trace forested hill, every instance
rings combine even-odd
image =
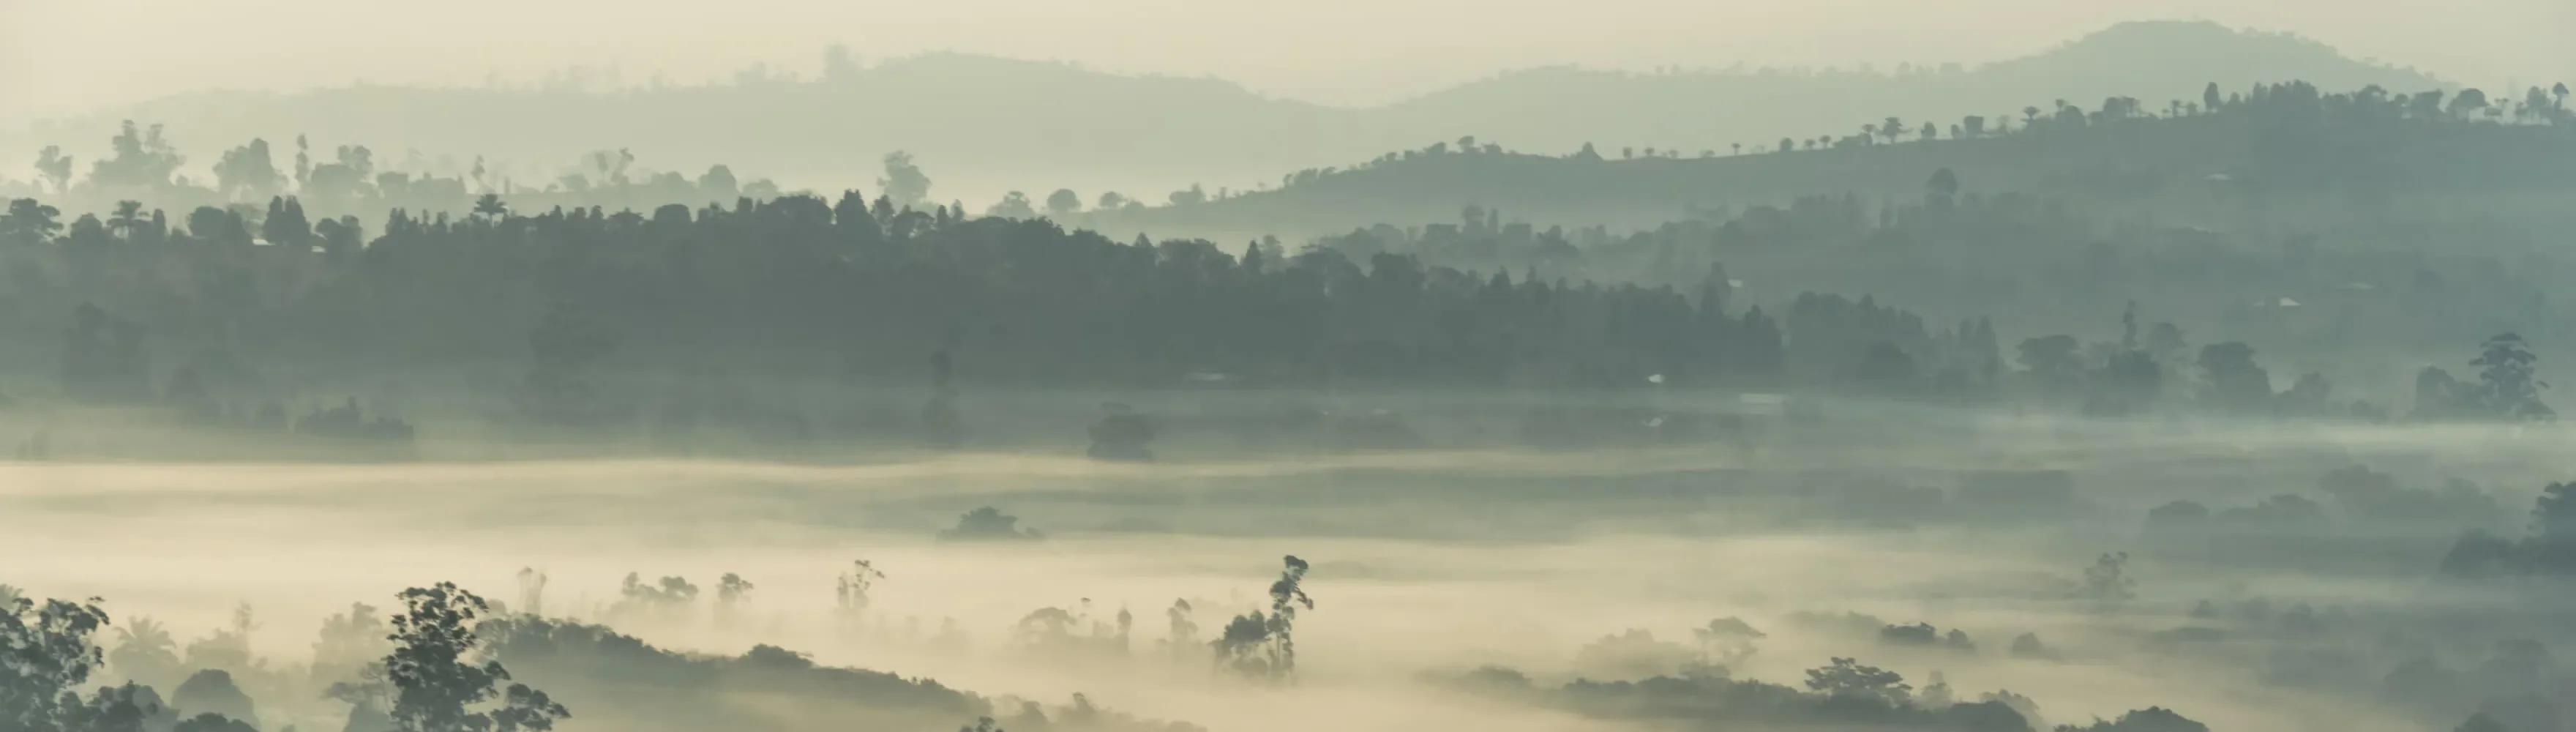
[[[1114,75],[1057,64],[939,53],[863,67],[844,63],[807,77],[747,73],[731,83],[608,91],[357,86],[288,94],[232,92],[182,96],[24,130],[0,124],[0,149],[29,150],[54,143],[87,160],[123,119],[169,122],[172,142],[184,149],[220,149],[257,136],[280,142],[304,133],[321,146],[367,143],[393,160],[416,149],[429,172],[458,175],[479,155],[526,187],[541,187],[592,150],[626,148],[642,153],[639,167],[692,172],[720,162],[819,190],[870,183],[883,153],[909,149],[939,178],[938,199],[990,200],[1008,189],[1114,189],[1151,202],[1193,183],[1244,188],[1285,171],[1472,135],[1518,149],[1561,154],[1590,141],[1601,146],[1725,151],[1897,114],[1949,120],[1973,113],[2000,117],[2035,101],[2128,95],[2160,110],[2170,100],[2193,100],[2207,81],[2230,87],[2301,77],[2335,89],[2371,84],[2409,92],[2441,86],[2423,74],[2354,62],[2319,44],[2283,35],[2234,31],[2207,23],[2123,24],[2036,55],[1976,68],[1930,66],[1876,71],[1709,70],[1646,74],[1555,68],[1513,72],[1383,108],[1347,109],[1269,98],[1218,80]]]
[[[2045,99],[2005,117],[1856,119],[1853,123],[1720,152],[1600,147],[1570,155],[1513,153],[1491,145],[1438,144],[1387,154],[1352,167],[1305,169],[1282,178],[1280,188],[1100,217],[1103,229],[1217,237],[1259,232],[1318,234],[1347,231],[1353,222],[1447,221],[1467,206],[1507,211],[1514,219],[1548,225],[1650,226],[1707,211],[1786,203],[1802,196],[1852,194],[1871,202],[1920,199],[1927,179],[1945,168],[1973,190],[2039,193],[2054,199],[2134,206],[2172,213],[2313,200],[2378,208],[2394,198],[2486,193],[2561,194],[2576,183],[2576,120],[2563,97],[2544,87],[2490,95],[2482,91],[2401,93],[2374,86],[2330,94],[2309,82],[2293,82],[2219,91],[2213,84],[2190,101],[2156,106],[2118,95],[2083,105]]]

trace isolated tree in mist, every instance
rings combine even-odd
[[[1861,664],[1852,658],[1833,657],[1828,665],[1807,670],[1805,684],[1809,689],[1839,700],[1858,700],[1894,707],[1906,706],[1911,696],[1911,685],[1904,683],[1901,673]]]
[[[609,609],[613,615],[643,615],[668,620],[676,618],[689,611],[701,589],[681,576],[664,576],[651,583],[644,582],[639,573],[630,572],[621,580],[619,601]]]
[[[116,644],[106,655],[107,663],[122,676],[152,685],[167,684],[179,670],[181,664],[177,643],[165,625],[150,617],[136,617],[116,627]]]
[[[2554,411],[2540,400],[2539,391],[2550,386],[2535,377],[2537,358],[2518,334],[2508,332],[2491,337],[2482,347],[2481,355],[2469,363],[2481,367],[2480,378],[2484,408],[2498,418],[2519,421],[2543,421],[2555,419]]]
[[[1048,196],[1045,202],[1048,214],[1053,218],[1066,219],[1080,212],[1083,203],[1080,195],[1070,189],[1060,188]]]
[[[2082,597],[2107,605],[2118,604],[2134,598],[2136,581],[2125,572],[2129,556],[2126,552],[2102,553],[2093,565],[2084,568],[2079,592]]]
[[[539,617],[543,615],[544,592],[549,580],[548,574],[530,567],[524,567],[516,574],[519,593],[519,605],[517,612],[524,615]]]
[[[1019,518],[1002,512],[994,506],[982,506],[962,514],[954,527],[941,530],[937,536],[941,541],[1013,541],[1042,539],[1043,535],[1037,530],[1018,526]]]
[[[164,137],[161,124],[140,128],[130,119],[122,123],[119,133],[111,140],[112,157],[92,161],[91,183],[101,186],[128,188],[160,188],[170,184],[172,175],[186,160]]]
[[[485,600],[448,582],[425,588],[412,588],[399,595],[404,610],[392,620],[394,649],[383,659],[384,675],[394,691],[389,715],[400,732],[543,732],[570,715],[566,708],[552,701],[544,692],[510,681],[509,672],[481,648],[475,630],[479,618],[489,609]]]
[[[1283,558],[1283,571],[1270,587],[1271,607],[1268,615],[1258,611],[1234,617],[1213,644],[1219,665],[1245,677],[1278,682],[1293,681],[1295,668],[1294,622],[1299,609],[1312,610],[1314,603],[1301,586],[1310,564],[1291,554]]]
[[[2245,343],[2232,341],[2204,346],[2196,360],[2206,384],[2204,399],[2223,409],[2242,412],[2258,411],[2268,408],[2272,393],[2268,372],[2255,363],[2255,350]]]
[[[873,566],[871,560],[853,560],[851,570],[838,576],[836,580],[836,606],[843,614],[854,617],[864,613],[872,601],[871,591],[875,582],[886,577],[884,573]]]
[[[719,625],[730,625],[739,619],[743,606],[747,604],[751,593],[755,588],[755,584],[734,573],[727,572],[717,582],[717,603],[715,608],[716,620]]]
[[[1736,665],[1751,657],[1758,650],[1755,642],[1768,636],[1737,617],[1714,618],[1705,626],[1691,630],[1703,653],[1711,662],[1724,666]]]
[[[282,188],[286,177],[276,167],[271,157],[268,143],[263,139],[254,138],[248,144],[223,152],[212,171],[217,178],[217,193],[227,200],[255,200],[261,197],[270,196]]]
[[[73,172],[74,160],[72,156],[64,154],[59,146],[48,145],[40,151],[35,166],[41,179],[49,183],[53,193],[59,195],[68,193]]]
[[[1130,200],[1124,195],[1114,191],[1108,191],[1101,194],[1095,207],[1102,211],[1115,211],[1126,207]]]
[[[927,201],[932,181],[915,163],[912,154],[904,151],[896,151],[886,155],[882,161],[885,176],[877,180],[879,187],[894,203],[898,208],[913,208]]]
[[[1177,657],[1192,653],[1198,646],[1198,626],[1192,616],[1193,609],[1186,599],[1176,599],[1172,606],[1166,609],[1167,636],[1164,642],[1168,652]]]
[[[471,214],[489,221],[496,221],[507,216],[509,212],[508,206],[497,193],[484,193],[475,200],[471,209]]]

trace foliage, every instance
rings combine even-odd
[[[954,527],[941,530],[938,534],[939,539],[945,541],[1021,541],[1042,539],[1043,535],[1035,529],[1018,527],[1018,517],[1007,514],[992,506],[982,506],[962,514]]]
[[[1258,610],[1232,618],[1212,643],[1220,667],[1247,678],[1279,683],[1294,681],[1296,653],[1293,637],[1294,623],[1299,609],[1312,609],[1315,605],[1301,585],[1311,565],[1292,554],[1283,558],[1283,571],[1269,588],[1271,603],[1268,615]]]
[[[385,677],[394,689],[389,714],[400,732],[542,732],[570,714],[544,693],[516,683],[503,686],[511,677],[500,661],[487,658],[476,632],[477,620],[489,609],[485,600],[448,582],[424,588],[412,588],[399,595],[404,610],[392,620],[394,648],[384,659]]]

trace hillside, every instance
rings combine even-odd
[[[753,76],[724,85],[642,88],[611,92],[360,86],[291,93],[214,92],[170,98],[85,118],[0,130],[0,151],[60,144],[81,160],[94,159],[120,118],[165,122],[180,149],[213,152],[259,136],[279,143],[307,133],[318,148],[367,143],[389,162],[420,153],[419,166],[455,175],[483,155],[523,185],[542,185],[590,150],[634,150],[639,168],[695,173],[719,162],[793,186],[873,185],[878,157],[896,148],[914,152],[938,183],[933,198],[988,202],[1006,190],[1119,190],[1151,202],[1192,183],[1247,188],[1284,170],[1363,159],[1380,152],[1471,135],[1515,149],[1556,153],[1593,141],[1605,148],[1728,151],[1789,135],[1809,135],[1887,116],[1951,120],[1967,114],[2001,115],[2058,97],[2085,103],[2109,94],[2135,97],[2158,110],[2214,81],[2231,88],[2298,77],[2338,89],[2372,83],[2399,90],[2433,88],[2438,82],[2415,73],[2365,65],[2312,42],[2201,23],[2150,22],[2119,25],[2038,55],[1976,68],[1901,73],[1717,71],[1644,75],[1560,67],[1514,72],[1389,106],[1351,110],[1270,98],[1219,80],[1122,76],[1056,64],[951,54],[925,55],[811,80]],[[200,152],[192,166],[211,164],[212,153]]]
[[[1193,205],[1134,209],[1088,220],[1107,231],[1219,237],[1264,233],[1317,235],[1375,222],[1451,221],[1468,205],[1502,210],[1518,221],[1569,226],[1648,227],[1706,212],[1785,203],[1804,196],[1851,194],[1871,203],[1920,198],[1928,177],[1945,168],[1974,191],[2033,193],[2183,216],[2228,211],[2242,204],[2313,198],[2377,207],[2399,192],[2429,196],[2499,192],[2562,192],[2576,185],[2576,139],[2565,124],[2507,124],[2508,114],[2409,110],[2415,99],[2382,93],[2324,94],[2306,83],[2257,88],[2258,102],[2232,105],[2227,111],[2167,117],[2141,111],[2109,116],[2071,106],[2024,121],[2009,133],[1941,137],[1836,135],[1821,145],[1812,137],[1796,148],[1707,157],[1633,157],[1612,149],[1593,157],[1481,151],[1464,154],[1445,147],[1409,151],[1348,169],[1301,171],[1288,186]]]
[[[1965,115],[2017,116],[2022,108],[2064,99],[2089,108],[2105,96],[2132,96],[2157,111],[2176,101],[2197,102],[2206,83],[2236,90],[2254,84],[2300,78],[2330,89],[2358,88],[2370,84],[2411,92],[2443,86],[2424,75],[2352,61],[2324,45],[2289,35],[2233,30],[2212,23],[2156,21],[2120,24],[2038,54],[1970,69],[1907,69],[1896,74],[1775,72],[1630,74],[1559,67],[1517,72],[1423,97],[1383,110],[1395,123],[1425,132],[1456,128],[1526,150],[1564,153],[1592,141],[1606,148],[1654,146],[1694,154],[1701,150],[1728,151],[1739,142],[1748,148],[1786,136],[1848,131],[1857,123],[1897,114],[1901,119],[1954,121]],[[1464,129],[1463,120],[1478,120],[1477,129]],[[1451,136],[1413,139],[1418,144]]]

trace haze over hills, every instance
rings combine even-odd
[[[181,150],[218,150],[257,136],[281,143],[302,133],[320,147],[365,143],[390,162],[421,153],[420,165],[453,174],[483,155],[521,187],[542,187],[588,151],[623,148],[634,151],[639,168],[691,172],[719,162],[796,187],[873,186],[879,156],[896,149],[912,151],[938,183],[932,198],[988,202],[1007,190],[1117,190],[1151,202],[1192,183],[1249,188],[1296,169],[1346,163],[1470,135],[1517,150],[1556,154],[1593,142],[1604,148],[1726,151],[1787,137],[1839,133],[1892,114],[1909,120],[2008,115],[2026,106],[2128,95],[2155,109],[2195,95],[2209,81],[2234,89],[2258,82],[2303,78],[2331,90],[2374,84],[2401,91],[2442,86],[2426,74],[2356,62],[2323,45],[2284,34],[2235,31],[2207,22],[2139,22],[2114,26],[2039,55],[1977,67],[1910,67],[1896,71],[1697,70],[1639,74],[1560,67],[1516,71],[1381,108],[1339,108],[1263,96],[1222,80],[1104,74],[1062,64],[955,54],[930,54],[868,66],[840,65],[813,79],[747,75],[730,84],[611,90],[354,86],[295,93],[212,92],[173,97],[84,118],[0,131],[0,150],[62,144],[77,157],[93,158],[121,118],[163,122]]]

